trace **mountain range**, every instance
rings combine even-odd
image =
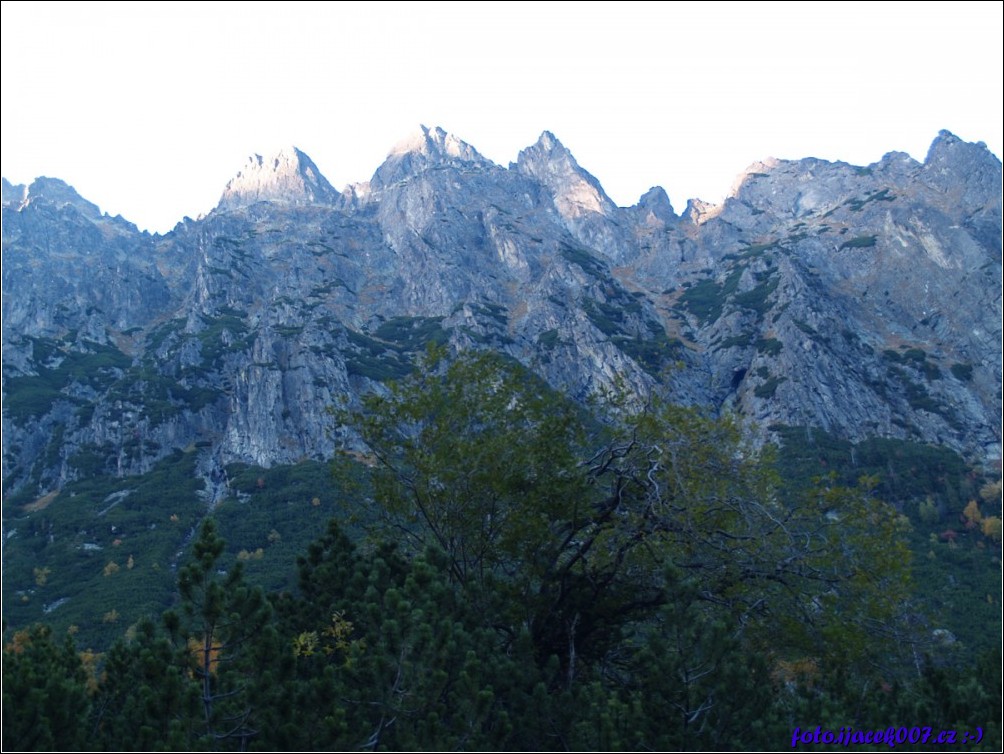
[[[227,465],[236,462],[266,467],[327,458],[351,438],[328,410],[409,373],[430,342],[456,350],[492,349],[520,362],[578,401],[622,387],[639,402],[655,392],[678,402],[741,415],[759,441],[783,427],[815,427],[852,441],[879,436],[946,446],[977,462],[1001,458],[1002,293],[1001,162],[985,147],[939,132],[922,163],[895,151],[868,167],[816,159],[768,160],[747,167],[720,206],[693,199],[678,213],[661,187],[652,188],[632,207],[620,207],[549,131],[503,167],[443,129],[421,127],[393,149],[368,182],[336,190],[304,152],[292,147],[268,157],[253,155],[226,186],[215,209],[160,236],[142,232],[122,217],[110,217],[59,179],[39,178],[27,186],[3,182],[3,474],[5,494],[35,501],[91,475],[142,475],[176,450],[194,450],[210,504],[227,496]]]

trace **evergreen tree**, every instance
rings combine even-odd
[[[152,621],[143,619],[130,640],[120,639],[105,656],[103,670],[94,696],[89,741],[91,748],[102,750],[184,750],[197,739],[197,725],[200,713],[198,687],[193,683],[187,646],[183,652],[177,651]]]
[[[291,732],[299,748],[425,749],[494,748],[502,743],[512,723],[492,684],[517,675],[520,662],[533,667],[532,655],[518,658],[500,653],[498,637],[464,601],[449,577],[448,558],[433,551],[406,559],[394,545],[384,544],[360,554],[333,521],[328,532],[300,561],[302,599],[280,601],[283,632],[290,637],[296,656],[297,708],[310,712]]]
[[[87,721],[89,706],[86,672],[70,635],[62,642],[56,641],[49,627],[38,625],[16,633],[3,649],[3,714],[2,738],[4,751],[80,750],[88,748]]]
[[[192,561],[179,571],[178,586],[181,598],[181,614],[172,611],[165,614],[164,621],[174,647],[187,661],[187,669],[198,688],[199,720],[198,735],[190,745],[209,748],[230,747],[245,750],[259,732],[256,722],[255,689],[266,667],[261,664],[263,658],[255,650],[255,641],[265,635],[272,615],[271,608],[260,588],[248,586],[244,581],[239,561],[226,573],[218,567],[226,543],[218,536],[214,519],[206,519],[192,550]]]

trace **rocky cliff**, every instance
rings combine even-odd
[[[267,465],[329,456],[343,433],[325,409],[407,373],[430,340],[458,349],[493,348],[531,366],[552,384],[583,400],[619,379],[640,397],[658,390],[677,400],[746,416],[764,437],[777,424],[818,426],[852,439],[882,435],[946,445],[977,458],[999,457],[1001,401],[1001,162],[984,147],[941,132],[923,164],[896,152],[867,167],[811,159],[757,163],[745,171],[720,207],[694,200],[679,217],[661,188],[652,188],[634,207],[617,207],[556,137],[546,132],[506,169],[451,134],[424,127],[396,146],[371,180],[336,192],[305,153],[291,147],[269,158],[254,156],[226,187],[215,210],[162,236],[142,233],[122,218],[109,218],[58,179],[41,178],[26,187],[3,182],[4,491],[31,490],[41,496],[82,475],[142,473],[175,448],[199,447],[201,475],[218,484],[222,465],[235,460]]]

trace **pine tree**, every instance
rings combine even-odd
[[[62,642],[57,642],[47,626],[39,625],[16,633],[3,650],[3,723],[2,738],[4,751],[79,750],[87,747],[87,719],[89,708],[86,672],[70,635]]]
[[[218,536],[215,521],[206,518],[192,550],[192,561],[180,571],[178,581],[182,604],[182,613],[169,612],[165,614],[165,624],[176,649],[183,653],[187,650],[188,670],[197,685],[200,710],[200,743],[212,748],[233,747],[244,750],[259,732],[255,722],[254,690],[263,671],[254,643],[265,636],[272,616],[271,608],[261,589],[249,587],[244,581],[240,563],[236,563],[228,572],[220,570],[219,563],[226,543]]]
[[[191,676],[187,652],[179,653],[150,619],[139,622],[132,639],[120,639],[105,656],[102,675],[94,695],[89,741],[92,748],[103,750],[124,750],[187,749],[197,737],[197,725],[200,713],[198,688]]]

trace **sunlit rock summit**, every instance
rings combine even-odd
[[[816,160],[762,160],[744,171],[721,206],[693,199],[679,216],[661,187],[653,187],[632,207],[617,207],[553,134],[546,132],[505,168],[444,129],[421,127],[393,148],[369,181],[337,191],[299,148],[251,158],[226,186],[216,209],[163,235],[142,234],[126,220],[109,218],[58,179],[39,179],[27,187],[3,183],[4,479],[8,489],[46,493],[86,474],[139,474],[176,449],[196,449],[210,496],[232,460],[267,465],[330,457],[338,443],[353,442],[327,409],[409,373],[431,341],[455,350],[493,349],[528,366],[554,386],[581,402],[612,386],[624,387],[639,401],[654,393],[716,413],[735,412],[763,440],[780,426],[819,427],[846,438],[897,437],[948,446],[976,459],[999,457],[1001,401],[1001,162],[985,148],[941,131],[923,163],[895,151],[868,167]]]
[[[218,206],[222,211],[246,207],[259,202],[276,202],[288,204],[332,204],[340,195],[328,182],[308,156],[295,147],[288,147],[267,158],[257,154],[249,157],[248,162],[225,187]]]

